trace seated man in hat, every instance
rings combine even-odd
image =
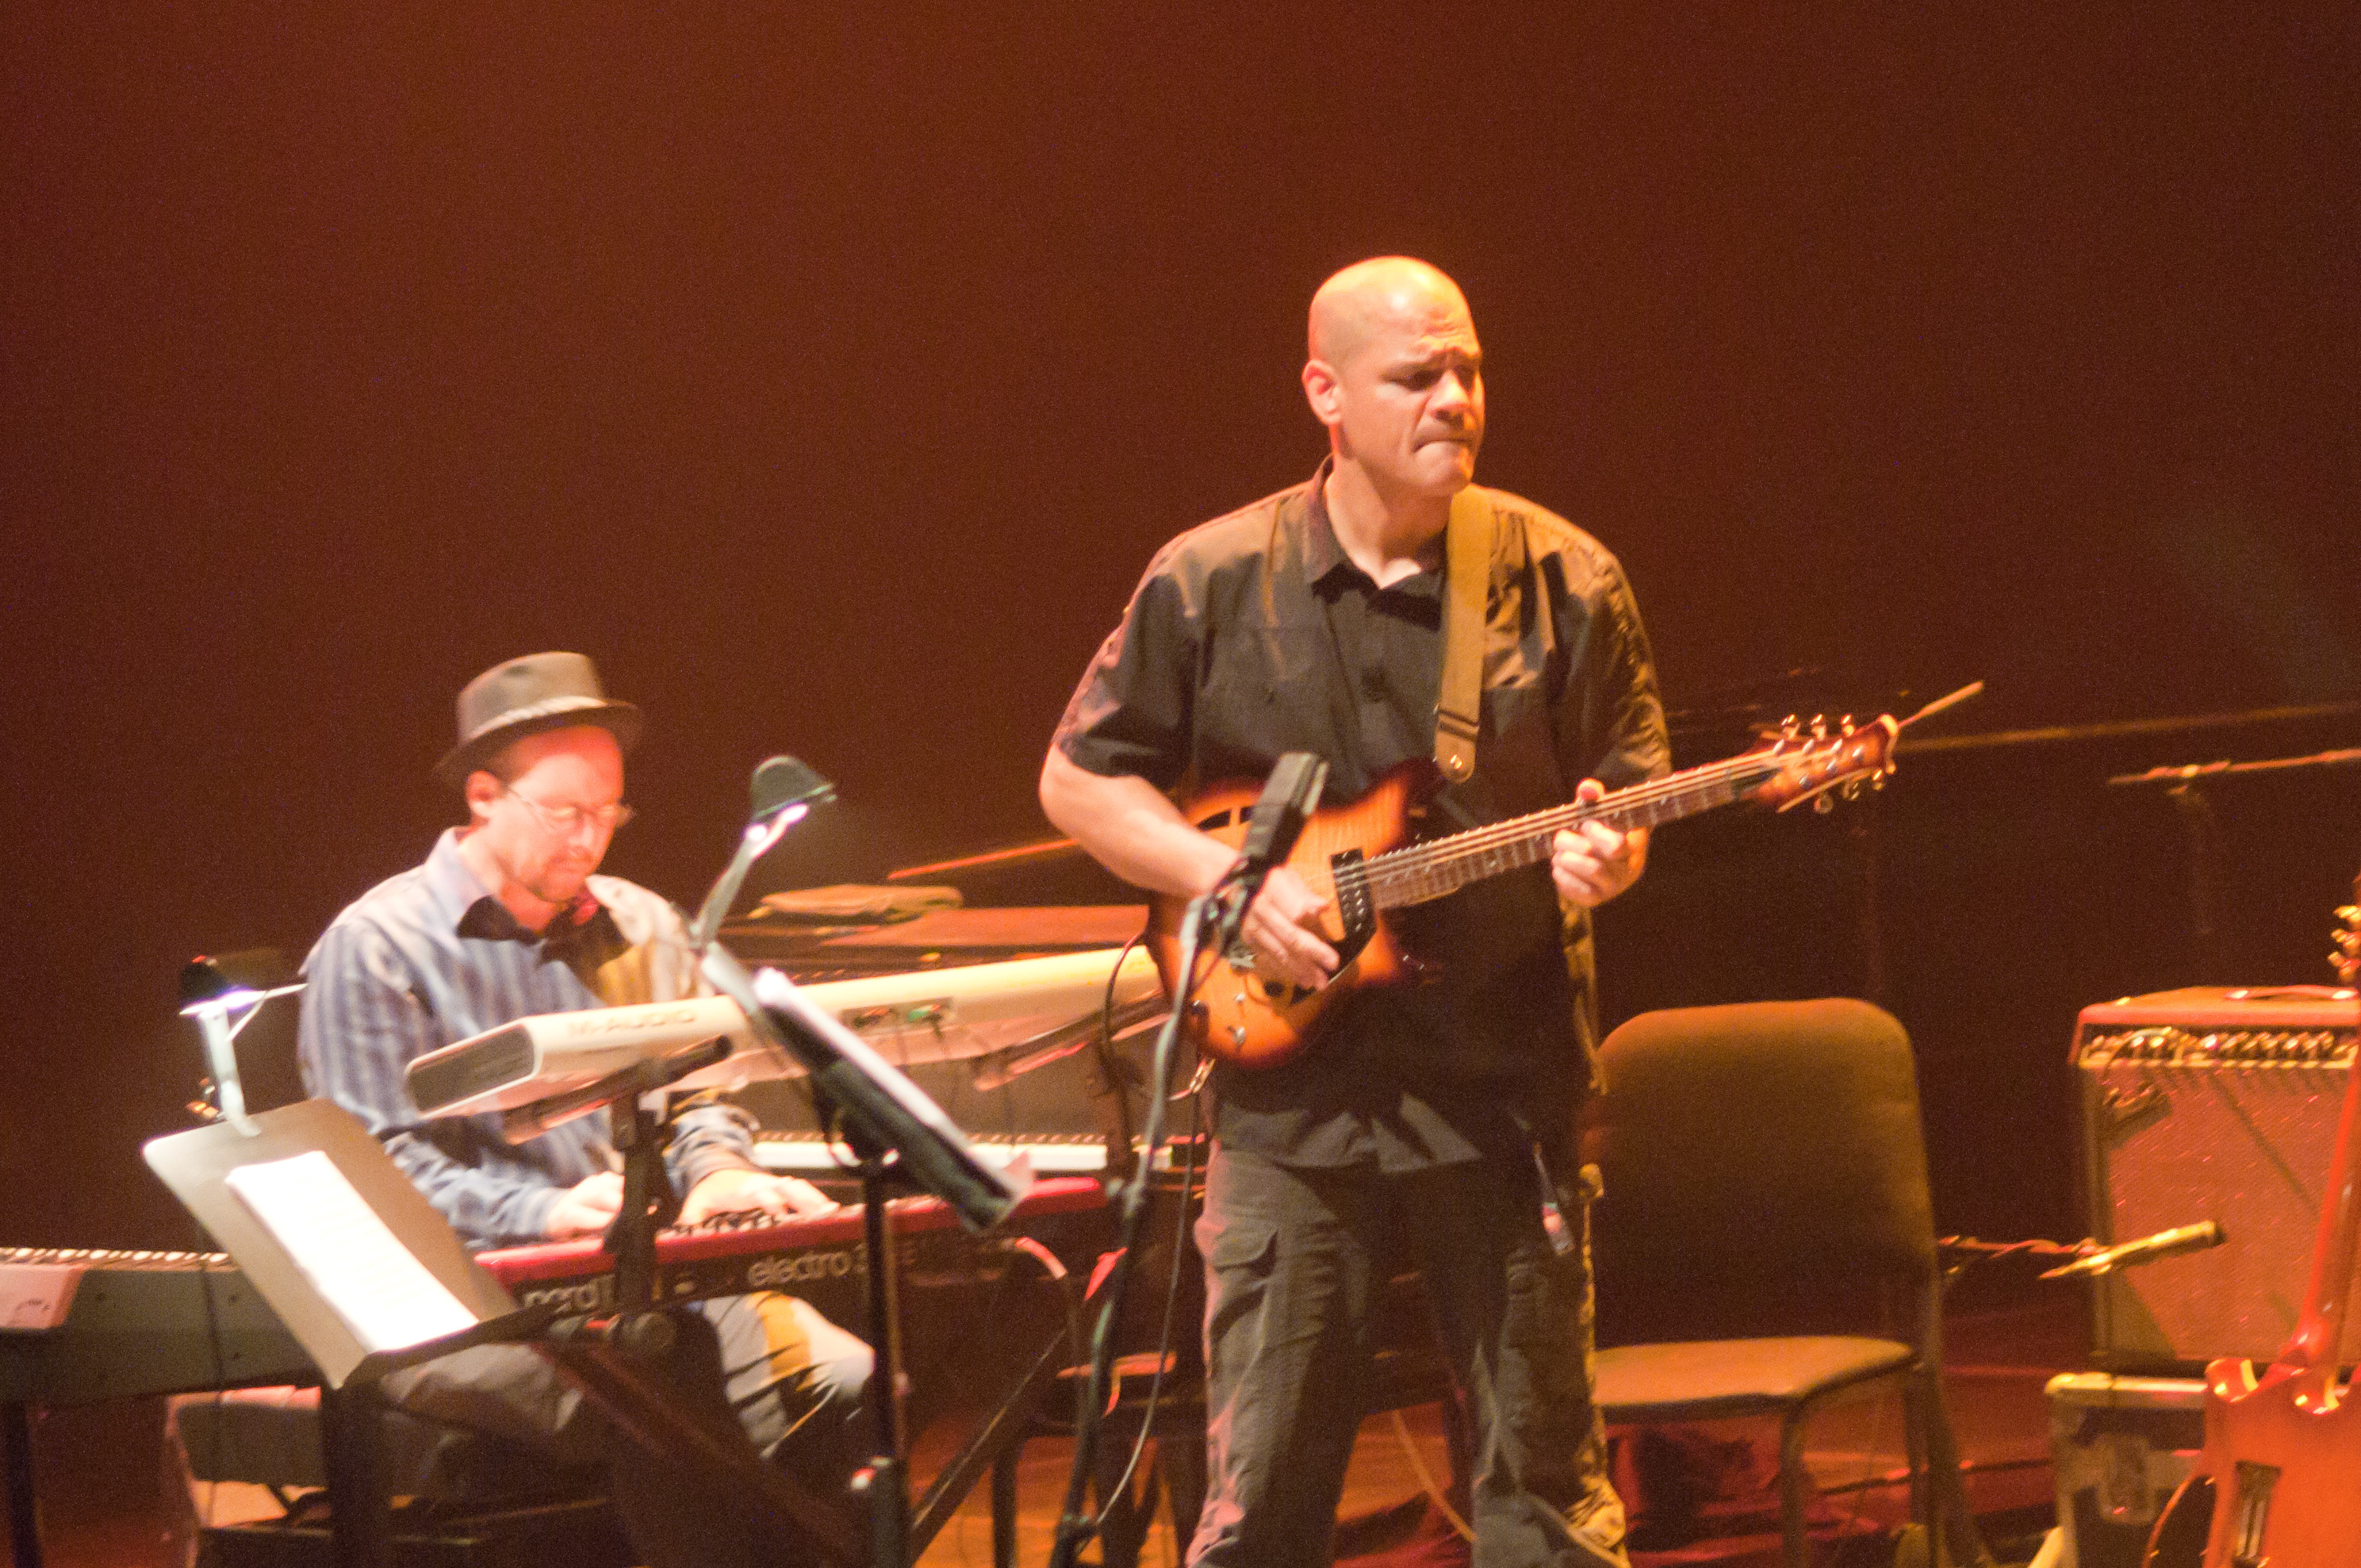
[[[423,864],[380,883],[336,917],[308,958],[299,1046],[307,1088],[356,1113],[471,1248],[500,1247],[599,1232],[621,1207],[622,1187],[604,1116],[583,1116],[518,1146],[503,1142],[495,1117],[424,1121],[407,1094],[403,1069],[417,1056],[525,1015],[675,999],[701,986],[679,917],[665,900],[625,880],[592,874],[631,808],[623,804],[623,755],[642,729],[637,707],[607,699],[588,658],[547,652],[507,662],[472,681],[458,698],[460,742],[435,772],[465,795],[467,825],[445,832]],[[522,1447],[561,1469],[609,1464],[615,1502],[648,1563],[726,1562],[756,1550],[744,1511],[633,1450],[533,1350],[496,1345],[461,1353],[388,1381],[404,1409]],[[700,1304],[712,1338],[687,1335],[677,1359],[703,1402],[724,1397],[760,1451],[834,1491],[862,1455],[870,1350],[801,1300],[763,1293]],[[780,1218],[835,1207],[807,1182],[763,1174],[751,1159],[751,1121],[732,1106],[697,1102],[677,1115],[666,1161],[687,1223],[724,1211],[760,1209]]]

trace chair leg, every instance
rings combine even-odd
[[[5,1453],[5,1485],[13,1563],[19,1568],[42,1568],[42,1545],[38,1524],[32,1440],[32,1426],[27,1405],[13,1400],[0,1406],[0,1452]]]
[[[992,1460],[990,1487],[993,1562],[995,1568],[1016,1568],[1016,1552],[1017,1459],[1023,1444],[1012,1443]]]
[[[1179,1554],[1185,1556],[1198,1523],[1208,1486],[1205,1432],[1202,1421],[1191,1421],[1180,1424],[1180,1430],[1159,1435],[1157,1466],[1165,1485],[1168,1507]]]
[[[1153,1468],[1136,1477],[1136,1483],[1126,1482],[1123,1475],[1129,1447],[1124,1444],[1124,1451],[1103,1463],[1095,1488],[1103,1517],[1100,1530],[1101,1559],[1106,1568],[1135,1568],[1163,1499],[1161,1481]]]
[[[1910,1518],[1929,1532],[1930,1540],[1938,1525],[1929,1459],[1927,1403],[1920,1376],[1914,1375],[1904,1381],[1901,1391],[1906,1460],[1908,1472]]]
[[[1806,1527],[1809,1496],[1808,1478],[1804,1464],[1804,1413],[1800,1409],[1790,1411],[1782,1421],[1780,1453],[1781,1523],[1784,1568],[1810,1568],[1810,1549]]]
[[[392,1568],[390,1507],[381,1470],[382,1407],[366,1387],[330,1388],[323,1385],[320,1404],[322,1450],[330,1501],[330,1538],[332,1556],[340,1568]]]
[[[1928,1532],[1937,1563],[1947,1561],[1960,1568],[1983,1568],[1993,1561],[1977,1530],[1963,1481],[1960,1461],[1939,1378],[1930,1379],[1923,1387],[1926,1414],[1924,1431],[1927,1449],[1928,1494]]]

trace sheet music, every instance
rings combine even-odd
[[[402,1245],[325,1153],[314,1151],[292,1157],[242,1166],[229,1172],[225,1182],[288,1252],[299,1269],[368,1352],[403,1348],[476,1326],[478,1318]]]

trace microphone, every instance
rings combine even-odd
[[[1271,872],[1289,858],[1324,786],[1328,764],[1312,753],[1297,751],[1281,755],[1252,812],[1236,864],[1224,876],[1232,893],[1222,907],[1214,950],[1224,951],[1234,943],[1247,909]]]
[[[778,755],[766,760],[754,771],[750,786],[752,808],[749,824],[768,823],[772,818],[796,806],[808,807],[834,799],[834,785],[793,756]]]
[[[786,829],[807,816],[811,808],[835,799],[834,785],[795,757],[781,755],[769,758],[755,770],[750,784],[750,815],[735,856],[715,883],[690,928],[691,945],[701,950],[714,939],[752,863],[771,849]]]
[[[2224,1244],[2228,1239],[2217,1222],[2210,1220],[2197,1223],[2173,1228],[2089,1254],[2039,1276],[2044,1279],[2102,1277],[2121,1268],[2145,1264],[2183,1254],[2208,1249]]]

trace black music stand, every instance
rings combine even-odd
[[[151,1140],[142,1149],[148,1164],[230,1255],[317,1366],[322,1376],[323,1456],[330,1486],[332,1550],[337,1563],[380,1568],[391,1563],[390,1506],[378,1476],[376,1409],[353,1394],[391,1373],[472,1345],[531,1338],[555,1316],[549,1308],[519,1309],[500,1283],[469,1261],[458,1238],[358,1121],[329,1101],[313,1100],[252,1116],[243,1127],[225,1123]],[[477,1318],[475,1327],[410,1346],[371,1351],[302,1274],[286,1247],[226,1184],[232,1172],[242,1167],[313,1153],[324,1154],[414,1257]]]
[[[1005,1217],[1030,1184],[1029,1172],[1014,1178],[985,1165],[938,1104],[837,1019],[814,1004],[776,970],[751,975],[718,940],[708,940],[700,970],[716,991],[738,1003],[755,1032],[772,1048],[797,1058],[807,1070],[814,1093],[829,1106],[858,1157],[863,1196],[869,1332],[875,1361],[868,1391],[876,1446],[859,1485],[871,1519],[870,1568],[902,1568],[910,1562],[911,1509],[895,1387],[899,1376],[898,1315],[892,1288],[895,1266],[885,1193],[889,1182],[905,1182],[941,1199],[971,1231],[982,1231]]]

